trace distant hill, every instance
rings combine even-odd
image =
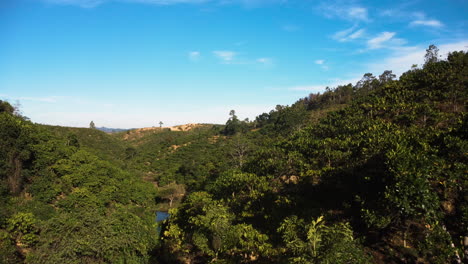
[[[129,130],[133,130],[131,129],[126,129],[114,128],[100,127],[96,127],[96,129],[97,129],[104,132],[109,133],[114,133],[127,131]]]

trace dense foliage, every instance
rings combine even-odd
[[[157,241],[154,219],[154,207],[155,191],[152,185],[87,151],[79,142],[75,134],[69,134],[63,137],[55,136],[49,128],[35,125],[19,116],[13,115],[11,111],[1,111],[0,116],[1,137],[0,182],[2,206],[0,218],[1,232],[0,243],[1,263],[147,263]]]
[[[239,119],[232,110],[225,126],[199,125],[185,131],[172,131],[162,128],[106,134],[99,130],[42,126],[36,125],[22,117],[6,102],[0,102],[0,263],[342,263],[461,263],[468,260],[468,114],[468,53],[454,52],[440,62],[436,46],[430,46],[422,69],[415,67],[398,78],[389,70],[376,77],[367,72],[358,83],[329,88],[322,94],[312,94],[289,106],[279,106],[252,121]],[[154,214],[156,210],[170,211],[170,219],[156,225]]]
[[[414,68],[401,76],[398,81],[390,70],[377,77],[367,73],[355,86],[350,84],[327,90],[322,94],[312,94],[290,106],[279,106],[269,113],[262,114],[253,122],[238,120],[233,111],[222,133],[229,136],[231,152],[236,153],[236,142],[243,141],[243,161],[209,182],[204,191],[191,193],[179,208],[173,210],[165,236],[164,250],[168,256],[178,255],[180,260],[188,257],[198,263],[213,261],[233,263],[367,263],[371,262],[398,263],[428,262],[435,263],[460,262],[467,258],[463,241],[467,234],[466,222],[467,208],[467,122],[466,107],[467,97],[468,55],[464,52],[453,52],[442,62],[429,55],[423,68]],[[234,231],[240,225],[247,225],[251,227],[240,235]],[[245,246],[242,242],[251,245],[246,252],[239,254]]]

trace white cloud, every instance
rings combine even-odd
[[[57,98],[55,97],[18,97],[17,100],[34,101],[42,102],[53,103],[57,102]]]
[[[249,42],[247,41],[239,41],[235,43],[234,44],[234,45],[239,46],[243,46],[247,44]]]
[[[424,19],[426,15],[425,14],[424,12],[412,12],[405,9],[399,8],[395,9],[387,9],[380,12],[379,15],[382,16],[387,17],[387,19],[390,18],[401,20],[413,19]]]
[[[362,29],[356,30],[356,26],[353,26],[353,27],[337,32],[332,36],[332,38],[341,42],[343,42],[358,39],[364,37],[365,33],[365,29]]]
[[[288,87],[287,90],[294,91],[304,91],[312,93],[319,92],[323,92],[326,86],[322,85],[298,85],[300,86],[296,86]]]
[[[410,69],[413,64],[417,64],[420,66],[424,64],[424,55],[426,54],[426,50],[429,45],[428,43],[427,46],[408,47],[395,49],[387,58],[382,59],[377,62],[369,63],[367,69],[375,75],[380,75],[383,71],[388,70],[392,70],[394,74],[398,76]],[[464,50],[466,51],[468,46],[468,40],[464,40],[459,42],[437,45],[439,49],[439,54],[445,59],[449,52]]]
[[[229,63],[233,61],[236,55],[236,52],[230,51],[213,51],[213,54],[224,62],[227,63]]]
[[[163,5],[184,4],[200,4],[212,1],[213,0],[41,0],[48,3],[64,5],[71,5],[78,6],[84,8],[92,8],[100,5],[105,3],[114,2],[138,3],[145,4]]]
[[[418,11],[412,12],[400,9],[388,9],[390,10],[385,10],[379,13],[382,17],[383,16],[401,21],[411,21],[409,25],[410,26],[414,27],[415,26],[424,26],[438,28],[442,27],[445,25],[440,21],[435,19],[431,19],[427,18],[427,16],[424,12]]]
[[[321,4],[318,8],[322,15],[329,18],[339,18],[351,21],[356,21],[354,22],[362,21],[366,22],[370,21],[367,8],[362,6],[352,5],[345,3],[341,1],[335,1],[331,3],[328,1]]]
[[[392,9],[387,9],[383,10],[378,14],[381,16],[387,17],[387,19],[395,19],[400,21],[411,20],[422,20],[426,18],[426,14],[424,12],[420,11],[409,11],[408,5],[407,7],[405,3],[399,7]]]
[[[354,19],[359,20],[367,21],[368,19],[368,13],[366,8],[358,7],[353,7],[348,10],[348,15],[349,17]]]
[[[300,28],[298,26],[289,24],[290,25],[284,25],[280,28],[283,30],[289,32],[295,32],[300,30]]]
[[[197,61],[200,58],[201,54],[199,51],[192,51],[188,53],[188,55],[189,59],[193,61]]]
[[[350,39],[351,40],[363,37],[363,36],[365,32],[365,30],[363,29],[359,29],[361,30],[358,30],[350,35],[349,35],[347,39]]]
[[[302,85],[288,87],[285,89],[292,91],[297,91],[313,93],[319,93],[324,92],[326,87],[334,88],[340,85],[346,85],[350,83],[354,85],[355,84],[361,79],[359,78],[345,79],[345,80],[337,78],[338,79],[331,79],[327,82],[325,82],[320,84]]]
[[[392,17],[397,16],[401,13],[400,12],[399,10],[389,9],[387,9],[382,11],[378,14],[381,16]]]
[[[432,19],[433,20],[416,20],[411,22],[410,25],[411,26],[426,26],[439,28],[443,26],[443,25],[440,21]]]
[[[273,64],[273,60],[270,58],[259,58],[255,61],[257,62],[265,65],[271,65]]]
[[[387,42],[392,39],[395,35],[397,33],[393,32],[382,32],[377,36],[368,40],[367,43],[369,49],[375,49],[382,48],[383,44],[383,43]]]
[[[434,19],[429,19],[427,18],[425,13],[423,12],[414,12],[410,14],[410,18],[411,16],[413,21],[408,25],[413,27],[418,26],[423,26],[436,28],[440,28],[444,26],[444,25],[441,21]]]
[[[212,2],[219,4],[236,4],[241,5],[247,8],[252,8],[270,4],[280,4],[284,3],[284,0],[38,0],[48,3],[66,5],[71,5],[78,6],[84,8],[92,8],[100,5],[106,3],[113,2],[136,3],[144,4],[163,5],[188,4],[200,4]]]
[[[413,17],[415,19],[421,20],[426,18],[426,14],[425,13],[420,11],[415,11],[417,12],[412,12],[410,15],[410,17]]]
[[[61,99],[66,98],[63,96],[53,96],[35,97],[21,96],[19,97],[13,97],[10,99],[17,101],[30,101],[48,103],[55,103],[59,101]],[[4,96],[7,97],[7,95]]]
[[[108,1],[109,0],[42,0],[48,3],[54,4],[65,5],[71,5],[78,6],[84,8],[92,8],[102,4]]]
[[[333,38],[339,40],[344,39],[354,31],[356,27],[354,25],[353,27],[340,31],[336,32],[333,36]]]
[[[239,56],[239,53],[233,51],[225,50],[218,50],[212,52],[214,56],[218,58],[223,64],[247,65],[262,64],[260,65],[270,66],[274,65],[274,61],[272,58],[266,57],[257,58],[257,59],[242,57],[244,56]]]
[[[314,63],[318,65],[320,65],[323,70],[329,70],[329,66],[327,65],[325,65],[325,60],[321,59],[317,60],[315,60]]]
[[[150,4],[162,5],[181,4],[198,4],[208,2],[211,0],[120,0],[118,1],[129,2],[143,3]]]

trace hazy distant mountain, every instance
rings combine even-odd
[[[96,127],[96,129],[100,130],[107,133],[114,133],[130,130],[132,129],[126,129],[114,128],[100,127]]]

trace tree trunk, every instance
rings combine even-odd
[[[169,204],[169,208],[172,208],[173,200],[174,200],[174,196],[171,196],[169,199],[170,203]]]
[[[10,163],[12,165],[12,169],[8,175],[8,183],[10,190],[13,194],[17,194],[20,192],[21,186],[20,182],[21,180],[21,171],[22,163],[20,159],[20,158],[15,155],[11,160]]]

